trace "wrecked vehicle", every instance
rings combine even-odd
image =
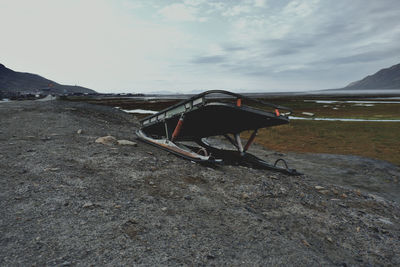
[[[148,117],[140,121],[141,127],[136,133],[140,140],[158,147],[177,155],[195,162],[214,164],[233,164],[266,169],[282,172],[291,175],[300,175],[295,169],[290,169],[284,159],[277,159],[273,165],[247,152],[249,148],[254,141],[258,130],[262,128],[270,127],[289,123],[289,115],[293,112],[289,108],[246,97],[242,95],[222,90],[211,90],[191,97]],[[224,136],[237,150],[228,150],[212,146],[206,139],[214,136]],[[253,131],[246,144],[242,144],[240,133],[248,130]],[[282,167],[277,166],[281,162]],[[256,105],[254,107],[248,104]]]

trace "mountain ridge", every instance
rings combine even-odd
[[[0,92],[17,93],[37,93],[41,92],[57,94],[74,93],[97,93],[93,90],[85,87],[74,85],[63,85],[56,82],[48,79],[36,74],[25,72],[17,72],[13,70],[8,68],[0,63]]]
[[[352,82],[343,88],[341,89],[400,89],[400,63],[387,68],[382,69],[371,75],[369,75],[360,80]]]

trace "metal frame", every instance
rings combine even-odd
[[[174,116],[180,115],[195,109],[199,108],[204,105],[208,102],[207,97],[214,94],[225,95],[232,98],[232,97],[236,100],[247,101],[267,106],[276,110],[285,110],[289,112],[285,115],[289,115],[293,112],[291,109],[286,107],[255,99],[250,98],[239,94],[223,90],[209,90],[197,95],[191,97],[167,108],[145,118],[140,121],[143,126],[146,126],[164,121]],[[239,105],[237,106],[242,106],[242,103]]]
[[[243,146],[240,137],[240,132],[233,133],[233,138],[228,135],[229,133],[223,135],[236,149],[237,151],[219,149],[211,146],[201,139],[191,140],[195,142],[199,145],[198,152],[202,151],[204,155],[202,155],[193,151],[194,147],[183,146],[175,141],[179,136],[185,120],[185,113],[198,109],[213,101],[209,101],[210,95],[214,94],[225,95],[229,98],[233,98],[235,102],[234,105],[239,108],[243,107],[242,101],[247,101],[256,103],[273,108],[276,116],[285,116],[280,113],[279,109],[288,111],[290,115],[292,110],[286,107],[281,106],[258,100],[249,98],[242,95],[222,90],[211,90],[191,97],[157,113],[140,120],[142,128],[136,132],[139,139],[145,142],[156,146],[187,159],[197,162],[216,164],[217,163],[228,163],[244,165],[259,168],[268,169],[285,173],[291,175],[301,175],[294,169],[287,168],[287,163],[282,159],[278,159],[274,165],[270,164],[259,158],[247,152],[256,137],[258,129],[255,129],[244,147]],[[145,134],[145,128],[158,123],[162,123],[165,128],[165,136],[158,136],[156,139]],[[180,116],[174,130],[168,128],[167,120],[175,117]],[[276,166],[279,161],[284,161],[285,168],[281,168]]]

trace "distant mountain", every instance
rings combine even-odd
[[[400,89],[400,64],[397,64],[385,69],[380,70],[374,74],[366,77],[361,80],[353,82],[348,85],[342,89]]]
[[[38,92],[47,93],[61,94],[68,93],[96,93],[95,91],[81,86],[62,85],[35,74],[19,72],[14,71],[5,67],[4,65],[0,64],[0,92],[7,92],[40,93]]]

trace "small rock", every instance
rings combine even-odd
[[[333,242],[332,238],[328,237],[325,238],[330,242],[333,243]]]
[[[306,240],[302,240],[302,242],[305,246],[310,247],[311,246]]]
[[[94,206],[95,205],[91,202],[87,202],[81,207],[84,208],[90,208]]]
[[[393,223],[389,220],[385,218],[379,218],[378,220],[383,223],[392,225]]]
[[[321,186],[316,185],[318,186],[315,186],[316,191],[317,190],[321,190],[325,188]]]
[[[190,195],[186,195],[185,197],[184,195],[184,199],[188,200],[192,200],[192,197]]]
[[[60,170],[60,168],[45,168],[44,171],[56,171]]]
[[[360,231],[360,227],[356,227],[356,231],[359,232]]]
[[[132,218],[128,220],[127,223],[132,224],[137,224],[138,223],[136,219],[134,218]]]
[[[162,211],[166,211],[167,209],[167,207],[162,207],[161,209]]]
[[[280,187],[279,192],[281,194],[286,194],[287,193],[287,189],[283,187]]]
[[[121,205],[115,205],[114,207],[118,209],[122,207]]]
[[[341,198],[347,198],[347,196],[344,192],[341,196]]]
[[[135,147],[138,145],[136,144],[138,143],[127,140],[119,140],[117,141],[118,145],[124,145],[135,146]]]
[[[193,193],[197,193],[201,192],[201,190],[198,186],[194,185],[189,185],[188,187],[189,191]]]
[[[215,255],[209,254],[206,256],[208,257],[206,258],[211,260],[216,258]]]
[[[148,184],[150,185],[154,185],[156,184],[152,181],[149,181]]]
[[[386,234],[390,233],[389,232],[389,231],[385,229],[381,229],[381,233]]]
[[[78,129],[77,131],[77,135],[78,133],[79,135],[83,133],[82,129]]]
[[[245,199],[249,199],[249,195],[245,193],[243,195],[242,193],[242,198]]]
[[[335,189],[332,189],[332,192],[336,195],[340,194],[338,193],[340,192]]]
[[[95,143],[100,143],[106,145],[112,145],[117,144],[117,139],[115,137],[111,136],[103,136],[105,137],[100,137],[95,140]]]
[[[324,195],[329,193],[331,191],[327,190],[319,190],[319,193],[324,194]]]

